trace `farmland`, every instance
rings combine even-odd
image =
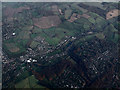
[[[19,44],[25,49],[27,47],[36,48],[39,43],[39,42],[34,41],[34,38],[37,36],[41,36],[45,41],[46,42],[51,45],[57,45],[62,41],[66,39],[66,37],[70,37],[73,36],[78,35],[78,33],[86,32],[86,33],[90,31],[89,28],[93,29],[92,33],[95,29],[95,25],[99,25],[98,29],[100,30],[102,25],[102,27],[106,25],[106,23],[105,19],[99,16],[99,15],[92,12],[91,12],[86,13],[86,12],[82,11],[80,11],[84,13],[79,14],[79,12],[74,12],[71,10],[76,8],[80,9],[81,10],[81,8],[78,8],[80,6],[74,6],[78,4],[73,4],[72,3],[73,7],[67,7],[67,11],[66,9],[65,12],[64,18],[69,20],[67,21],[62,22],[60,19],[62,18],[56,15],[52,16],[44,16],[39,18],[35,18],[35,17],[30,21],[31,23],[27,26],[25,26],[14,31],[16,34],[15,38],[13,38],[14,42]],[[15,16],[16,19],[17,17],[19,21],[20,17],[22,18],[25,16],[22,14],[16,13]],[[53,12],[57,12],[56,11],[60,6],[52,6],[51,9],[52,7]],[[54,11],[53,9],[57,8]],[[22,8],[21,11],[19,12],[22,12]],[[63,9],[62,7],[61,11]],[[12,14],[11,18],[13,16]],[[21,22],[20,20],[19,24]],[[18,16],[21,15],[23,16]],[[77,14],[77,19],[76,17]],[[85,12],[86,14],[84,14]],[[28,17],[30,17],[29,15]],[[8,50],[10,50],[9,48]]]
[[[85,87],[94,88],[114,87],[118,88],[120,84],[119,66],[120,66],[118,49],[119,49],[119,27],[118,25],[120,24],[118,19],[119,15],[118,13],[119,9],[116,3],[107,3],[103,2],[99,3],[97,2],[93,3],[83,2],[68,2],[70,3],[64,2],[59,3],[57,2],[36,2],[32,3],[22,2],[17,3],[3,3],[3,7],[2,38],[3,39],[2,46],[3,54],[2,58],[3,62],[3,88],[7,88],[24,89],[28,88],[32,90],[32,89],[37,88],[47,89],[56,88],[87,88]]]

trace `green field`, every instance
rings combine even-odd
[[[72,12],[72,10],[71,9],[67,9],[66,11],[65,9],[65,19],[67,19],[71,16]]]
[[[25,52],[25,48],[20,44],[13,39],[10,39],[3,42],[3,49],[8,55],[13,56],[21,54],[24,52]],[[14,51],[12,50],[17,49]]]
[[[115,38],[112,37],[114,32],[118,32],[117,31],[112,24],[107,26],[107,24],[108,24],[106,20],[97,14],[92,12],[87,12],[87,14],[91,17],[87,19],[83,17],[80,18],[71,23],[72,22],[65,21],[61,23],[61,24],[56,27],[52,27],[47,29],[41,29],[37,27],[34,26],[34,29],[32,26],[32,20],[30,25],[27,25],[21,28],[16,29],[15,34],[16,32],[16,37],[5,41],[4,43],[4,47],[5,51],[11,54],[13,53],[18,54],[25,52],[27,47],[36,48],[39,43],[39,42],[34,41],[34,37],[35,39],[38,35],[39,36],[45,40],[45,41],[51,45],[55,46],[59,44],[60,42],[65,40],[65,36],[73,36],[78,35],[82,33],[86,33],[90,31],[95,31],[95,33],[99,33],[94,36],[96,36],[100,39],[104,39],[106,35],[109,39],[111,39],[117,41],[117,39],[118,35],[116,33],[114,36]],[[72,7],[69,7],[66,3],[66,10],[64,7],[64,11],[65,17],[67,20],[71,15],[75,8],[76,9],[76,8],[80,11],[79,13],[78,11],[79,15],[81,11],[82,13],[86,12],[82,10],[81,9],[77,4],[77,3],[72,4],[71,2],[72,6],[71,4]],[[86,35],[85,37],[80,40],[85,40],[91,37],[90,35]],[[21,15],[20,18],[22,18]],[[9,45],[12,44],[14,45]],[[104,31],[103,29],[104,27]],[[76,11],[75,12],[77,13]]]
[[[59,28],[56,27],[52,27],[54,28],[44,29],[35,28],[33,32],[38,34],[33,34],[32,37],[39,36],[40,36],[45,39],[45,41],[49,43],[51,45],[56,45],[64,39],[66,35],[69,36],[74,36],[74,31],[72,31],[62,28],[57,27]]]
[[[97,35],[96,33],[96,37],[100,39],[104,39],[105,37],[106,36],[102,33],[98,33]]]
[[[31,76],[21,81],[15,85],[15,88],[44,88],[42,89],[46,88],[42,86],[37,84],[38,82],[38,81],[34,76],[34,75]]]
[[[30,45],[31,48],[36,48],[37,46],[38,44],[39,46],[39,42],[33,41],[32,42]]]

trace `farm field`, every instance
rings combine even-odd
[[[95,13],[91,12],[86,13],[84,9],[80,10],[82,9],[78,6],[77,7],[77,3],[75,3],[71,5],[72,7],[67,6],[67,10],[65,10],[65,16],[64,14],[65,19],[72,18],[73,18],[72,13],[77,15],[78,14],[76,13],[81,14],[79,18],[75,20],[71,21],[73,22],[66,21],[62,23],[61,22],[60,17],[56,15],[52,16],[46,16],[38,18],[33,18],[30,25],[22,27],[17,30],[13,31],[15,32],[17,36],[14,38],[13,39],[16,44],[20,44],[21,46],[24,50],[21,50],[18,46],[18,49],[16,46],[16,52],[20,51],[20,52],[25,50],[26,47],[36,48],[39,43],[39,42],[34,41],[34,39],[36,36],[40,36],[49,44],[54,46],[59,44],[60,42],[65,40],[68,35],[68,37],[78,35],[78,33],[86,32],[99,32],[98,30],[102,30],[101,25],[102,27],[105,26],[107,24],[104,18]],[[82,13],[78,12],[79,11],[74,12],[71,10],[75,10],[75,8],[79,9]],[[19,21],[19,18],[20,17],[21,21],[24,16],[21,14],[19,14],[22,16],[19,16],[18,19]],[[94,27],[97,25],[98,25],[97,29]],[[10,49],[8,48],[8,50],[12,53]],[[60,6],[56,6],[58,10],[58,8]],[[22,12],[22,8],[21,10],[20,12]],[[12,17],[13,15],[9,16]],[[54,7],[55,6],[51,7],[54,8]],[[22,6],[23,10],[24,8]],[[63,9],[62,7],[61,11]],[[12,12],[15,13],[15,12],[16,11]],[[17,14],[19,13],[14,14],[17,15]],[[91,29],[91,30],[89,29],[90,27]],[[95,31],[96,29],[97,31]],[[6,46],[8,47],[8,45]],[[6,11],[7,13],[7,10]],[[56,10],[55,11],[56,13]],[[87,14],[84,14],[85,13]]]

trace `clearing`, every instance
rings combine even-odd
[[[106,15],[106,19],[111,19],[111,18],[119,16],[120,15],[119,11],[120,13],[120,10],[116,9],[109,11]]]

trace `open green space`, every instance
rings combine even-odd
[[[19,55],[23,53],[24,51],[25,53],[25,48],[23,46],[12,39],[10,39],[3,42],[3,49],[8,55],[13,56]]]
[[[31,76],[21,81],[14,86],[17,88],[46,88],[38,84],[38,80],[34,77],[34,75]]]
[[[55,27],[47,29],[40,29],[36,27],[33,31],[34,34],[32,34],[33,39],[35,36],[40,36],[45,39],[45,41],[49,43],[51,45],[56,45],[63,40],[64,40],[65,36],[74,36],[74,31],[66,29],[59,27]],[[35,35],[35,33],[36,33],[36,34]]]

